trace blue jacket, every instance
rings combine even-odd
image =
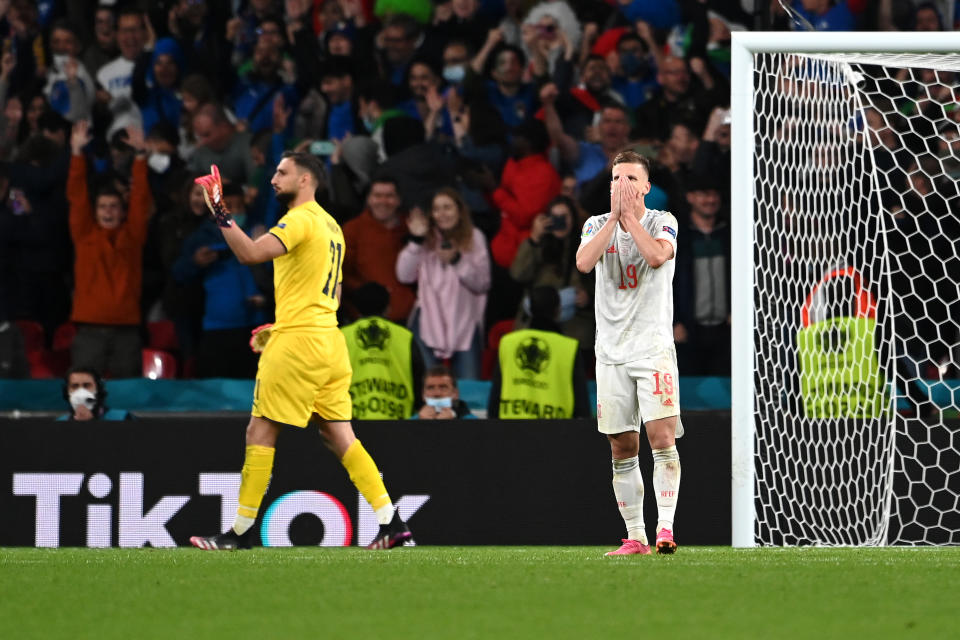
[[[234,329],[257,326],[266,322],[266,314],[249,303],[249,297],[263,294],[257,287],[250,268],[240,263],[226,244],[218,227],[212,220],[208,220],[184,240],[180,255],[171,268],[172,275],[178,283],[183,284],[202,277],[205,293],[204,313],[202,325],[204,330]],[[194,263],[193,256],[197,249],[205,246],[219,252],[221,258],[203,269]]]

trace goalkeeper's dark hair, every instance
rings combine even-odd
[[[650,164],[650,160],[645,156],[630,149],[618,153],[614,159],[612,166],[615,166],[619,164],[638,164],[644,167],[649,179],[651,169]]]
[[[302,170],[309,172],[317,184],[318,188],[324,184],[324,178],[325,172],[321,161],[315,156],[305,152],[287,151],[283,153],[282,158],[289,159]]]

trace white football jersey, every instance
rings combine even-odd
[[[676,218],[669,212],[647,209],[640,222],[653,238],[667,240],[673,247],[675,256],[654,270],[641,255],[631,235],[618,224],[612,244],[602,255],[595,268],[596,357],[600,363],[619,364],[655,357],[665,351],[674,349],[672,283],[675,269],[677,224]],[[581,238],[581,246],[598,233],[609,217],[611,213],[590,217],[584,225]]]

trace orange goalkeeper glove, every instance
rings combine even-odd
[[[217,165],[211,165],[211,174],[200,177],[195,179],[195,183],[202,187],[204,199],[216,222],[221,228],[228,228],[234,225],[230,214],[223,200],[223,190],[219,171]]]
[[[251,350],[256,353],[261,353],[265,348],[270,337],[271,331],[273,324],[264,324],[252,330],[250,342],[249,342]]]

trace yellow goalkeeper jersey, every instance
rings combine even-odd
[[[345,246],[342,230],[335,220],[316,202],[309,202],[289,210],[269,232],[284,244],[287,252],[274,260],[274,277],[276,308],[276,321],[272,331],[277,332],[304,332],[337,326],[336,313],[338,308],[337,289],[342,279],[342,268]]]

